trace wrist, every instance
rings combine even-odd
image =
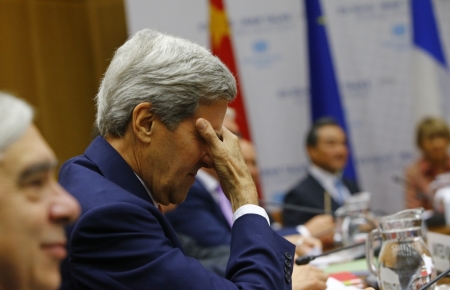
[[[304,237],[311,237],[311,234],[309,230],[306,226],[302,225],[298,225],[296,228],[296,229],[299,233],[301,235]]]
[[[252,185],[248,185],[239,187],[237,187],[234,191],[230,192],[230,200],[232,205],[233,211],[234,212],[235,211],[242,206],[249,204],[256,205],[258,205],[258,197],[256,189],[256,188],[253,183]]]

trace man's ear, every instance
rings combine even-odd
[[[311,146],[307,146],[306,150],[307,149],[308,156],[309,156],[311,160],[314,160],[316,151],[315,152],[315,147]]]
[[[132,113],[132,117],[131,124],[133,132],[138,139],[145,143],[150,143],[154,127],[155,115],[151,112],[152,104],[148,102],[144,102],[137,105],[134,109]]]

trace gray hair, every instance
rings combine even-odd
[[[235,79],[226,66],[206,49],[192,42],[146,29],[137,33],[117,50],[105,75],[96,98],[97,110],[96,124],[102,137],[110,134],[117,137],[122,137],[131,118],[133,109],[140,103],[147,102],[152,104],[152,112],[157,115],[169,130],[174,131],[181,121],[194,115],[200,104],[208,104],[223,98],[229,102],[235,98],[237,92]]]
[[[10,145],[17,140],[23,135],[25,131],[30,125],[32,121],[34,115],[33,108],[24,101],[14,97],[6,93],[0,92],[0,159],[3,151]]]
[[[334,119],[330,117],[322,117],[315,121],[312,125],[307,134],[306,139],[306,147],[316,147],[318,142],[318,132],[321,127],[328,126],[334,126],[341,127],[338,122]]]

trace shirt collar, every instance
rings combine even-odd
[[[159,203],[155,202],[155,200],[154,200],[151,192],[141,178],[135,173],[136,176],[142,184],[146,190],[148,194],[156,208],[159,208]]]
[[[321,168],[314,164],[309,165],[309,173],[317,180],[322,184],[331,183],[329,182],[334,183],[334,182],[342,177],[342,174],[340,173],[333,174]]]
[[[198,178],[198,179],[203,185],[208,192],[213,193],[214,193],[220,184],[218,180],[214,177],[208,173],[203,170],[200,169],[197,173],[196,177]]]

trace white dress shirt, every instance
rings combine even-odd
[[[152,201],[155,206],[155,207],[159,209],[159,203],[155,202],[152,195],[150,190],[147,187],[141,178],[135,173],[136,176],[142,184],[146,190]]]
[[[311,164],[308,169],[310,174],[314,177],[330,196],[336,201],[340,201],[341,199],[340,195],[335,185],[338,179],[342,179],[342,174],[333,174],[313,164]],[[349,198],[351,194],[348,188],[342,182],[342,192],[341,192],[343,200],[341,201],[343,202]]]

